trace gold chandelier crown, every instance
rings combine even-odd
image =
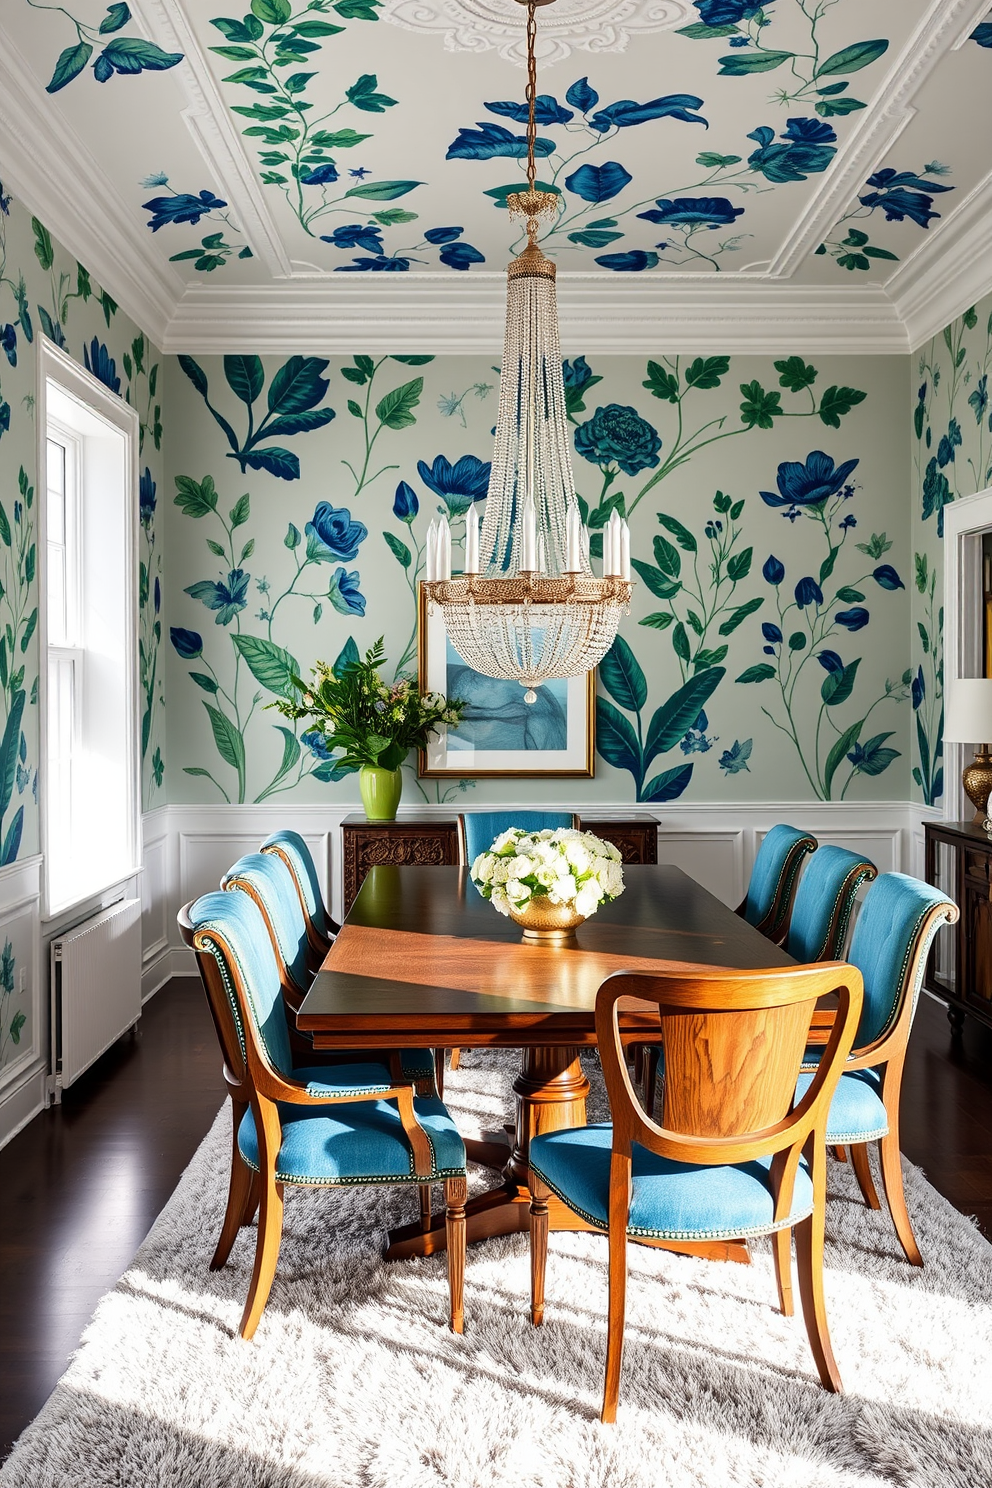
[[[463,660],[484,675],[515,680],[528,689],[524,701],[536,702],[534,688],[547,679],[579,676],[595,667],[612,644],[631,597],[629,530],[615,510],[604,532],[603,575],[593,575],[589,557],[589,534],[582,525],[570,457],[570,437],[559,343],[554,264],[542,252],[537,241],[542,221],[556,217],[561,198],[536,188],[536,6],[552,0],[520,0],[527,5],[527,189],[508,196],[509,213],[524,220],[528,244],[508,265],[507,315],[493,460],[481,533],[474,503],[465,516],[463,573],[451,576],[451,528],[444,517],[431,524],[427,542],[427,600],[442,607],[448,637]]]

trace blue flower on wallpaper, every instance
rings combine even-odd
[[[765,491],[760,492],[763,502],[772,507],[809,507],[836,495],[859,463],[857,458],[846,461],[835,467],[833,460],[824,451],[814,450],[808,455],[805,463],[790,461],[779,464],[777,476],[778,494]]]
[[[0,345],[9,363],[12,367],[17,365],[16,330],[13,324],[5,324],[0,329]]]
[[[542,94],[535,97],[535,124],[547,126],[558,124],[566,124],[574,118],[573,112],[561,106],[552,95]],[[526,124],[528,120],[528,104],[509,101],[487,102],[484,106],[491,112],[520,124]]]
[[[820,586],[811,576],[806,576],[799,581],[795,588],[795,601],[800,608],[804,608],[811,604],[822,605],[823,595]]]
[[[309,558],[318,561],[352,560],[357,556],[358,548],[368,535],[368,528],[359,521],[353,520],[349,508],[336,508],[325,501],[317,503],[313,517],[304,527],[308,539],[307,554]]]
[[[359,223],[339,226],[329,235],[321,235],[321,240],[341,249],[359,248],[374,254],[383,253],[382,232],[380,227],[374,224],[365,224]]]
[[[658,199],[655,208],[636,215],[655,224],[667,224],[679,226],[692,226],[703,224],[713,227],[730,226],[744,211],[744,207],[734,207],[727,198],[713,197]]]
[[[586,201],[592,203],[602,203],[619,194],[633,178],[619,162],[607,161],[601,166],[595,166],[588,163],[583,164],[571,175],[564,180],[566,188]]]
[[[160,578],[156,576],[153,589],[153,608],[156,615],[160,612],[161,606],[161,587]]]
[[[926,691],[922,665],[918,665],[917,675],[913,678],[911,686],[911,695],[913,711],[917,711],[925,699]]]
[[[739,24],[743,19],[750,19],[760,11],[767,11],[775,0],[764,0],[764,5],[758,0],[693,0],[702,22],[710,27]]]
[[[632,100],[621,100],[593,114],[589,120],[590,127],[604,134],[611,128],[631,127],[663,117],[671,117],[687,123],[699,123],[708,129],[708,121],[693,110],[699,110],[703,105],[703,100],[695,95],[675,94],[662,97],[640,105]]]
[[[115,360],[110,355],[108,348],[94,336],[89,347],[84,345],[84,363],[87,369],[115,394],[120,394],[121,380],[117,373]]]
[[[853,633],[861,629],[869,623],[870,616],[868,611],[860,606],[855,606],[847,610],[837,612],[835,618],[837,622]]]
[[[617,272],[635,272],[655,268],[659,261],[658,254],[650,250],[631,250],[622,252],[597,256],[595,262],[601,266]]]
[[[484,160],[496,158],[526,158],[527,152],[526,136],[516,135],[504,127],[485,121],[479,121],[476,129],[460,128],[457,139],[447,149],[446,159]],[[538,137],[535,142],[535,157],[547,157],[554,153],[555,141],[546,138]]]
[[[0,213],[9,217],[10,204],[11,198],[10,194],[5,194],[2,183],[0,181]]]
[[[311,169],[301,174],[300,179],[304,185],[318,185],[331,184],[339,179],[339,173],[334,161],[323,161]]]
[[[779,585],[785,577],[785,565],[773,555],[770,555],[763,566],[762,571],[763,576],[767,582],[773,585]]]
[[[826,671],[833,673],[840,673],[844,671],[844,664],[842,658],[834,651],[830,649],[825,649],[817,654],[817,659]]]
[[[588,77],[583,77],[570,86],[566,93],[566,102],[582,112],[586,113],[593,108],[599,100],[599,93],[589,84]]]
[[[782,643],[783,638],[783,634],[779,626],[771,622],[764,622],[761,626],[762,635],[765,641],[773,645]]]
[[[389,271],[398,272],[407,271],[410,266],[410,259],[401,257],[360,257],[353,260],[351,264],[338,266],[336,272],[361,271]]]
[[[473,502],[484,499],[487,495],[492,463],[480,461],[475,455],[464,455],[453,466],[444,455],[438,455],[429,467],[423,460],[418,461],[417,469],[421,479],[435,494],[443,500],[452,516],[457,516],[466,512]]]
[[[429,229],[424,232],[424,237],[426,241],[434,245],[441,245],[449,243],[460,237],[464,229],[461,225]]]
[[[977,423],[981,423],[989,402],[987,383],[988,381],[987,374],[983,374],[978,380],[976,387],[969,396],[967,401],[973,410]]]
[[[824,122],[807,118],[792,118],[787,121],[786,129],[775,143],[775,129],[762,125],[746,136],[756,141],[759,147],[748,157],[747,164],[774,184],[805,180],[809,175],[819,173],[827,169],[836,153],[834,142],[837,137],[832,127]]]
[[[11,415],[11,410],[9,402],[3,400],[0,404],[0,437],[9,431]]]
[[[719,768],[729,775],[733,775],[743,770],[749,772],[748,761],[751,755],[754,741],[750,738],[744,741],[736,740],[731,748],[722,752],[718,762]]]
[[[594,378],[594,374],[588,364],[584,355],[580,355],[572,361],[564,360],[562,364],[563,380],[565,387],[580,390],[588,385],[591,380],[595,382],[601,381],[601,378]]]
[[[938,467],[942,469],[955,459],[954,450],[962,444],[962,436],[960,426],[956,418],[950,417],[947,433],[942,436],[938,444],[937,459]]]
[[[154,517],[156,506],[156,484],[151,474],[150,469],[146,466],[139,479],[139,517],[142,527],[148,530],[151,526]]]
[[[576,452],[593,463],[602,466],[615,463],[623,473],[632,476],[647,468],[657,466],[662,442],[655,429],[631,407],[613,404],[597,409],[591,418],[575,429],[574,441]]]
[[[866,185],[877,189],[858,198],[861,204],[870,208],[881,207],[887,221],[901,221],[908,218],[927,230],[930,220],[940,217],[940,213],[931,210],[933,195],[954,190],[953,186],[943,184],[918,176],[912,172],[898,172],[890,167],[875,173],[867,179]]]
[[[857,519],[852,513],[848,513],[839,524],[839,530],[844,531],[857,527]]]
[[[195,226],[206,213],[227,207],[227,202],[208,190],[201,190],[198,195],[186,193],[157,197],[143,204],[142,209],[152,214],[147,225],[154,233],[164,225],[188,223]]]
[[[321,730],[313,729],[301,734],[300,739],[301,744],[308,749],[312,756],[322,761],[332,760],[333,756],[327,740]]]
[[[366,600],[359,590],[360,576],[358,571],[347,572],[343,567],[337,567],[328,590],[328,599],[336,610],[344,614],[364,616],[366,607]]]
[[[968,37],[980,46],[984,48],[992,48],[992,22],[984,21],[978,25],[972,33]]]
[[[395,491],[393,507],[393,513],[396,518],[408,524],[412,524],[419,511],[419,500],[415,492],[407,482],[400,481]]]
[[[924,521],[936,513],[937,519],[937,532],[939,537],[943,537],[943,507],[953,499],[947,478],[938,467],[937,457],[931,457],[926,467],[922,490],[922,516]]]
[[[442,248],[439,257],[440,262],[455,270],[468,270],[473,263],[481,263],[485,261],[484,255],[472,245],[463,241],[457,241],[446,245]]]
[[[227,626],[235,616],[246,607],[250,574],[239,568],[228,573],[226,582],[200,581],[185,588],[184,592],[201,601],[208,609],[216,611],[215,624]]]
[[[894,567],[890,564],[881,564],[874,569],[872,576],[881,587],[889,591],[893,591],[906,587]]]
[[[203,644],[202,636],[198,633],[181,627],[170,627],[170,638],[177,653],[184,660],[196,659],[202,654]]]
[[[709,737],[706,732],[708,728],[708,720],[705,711],[700,711],[693,725],[685,734],[679,742],[683,754],[700,753],[708,752],[717,740],[718,736]]]

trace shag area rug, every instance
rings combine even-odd
[[[887,1215],[864,1209],[849,1167],[831,1161],[825,1284],[833,1342],[847,1394],[832,1398],[816,1381],[802,1319],[777,1312],[770,1249],[759,1242],[752,1267],[704,1262],[632,1245],[624,1373],[617,1426],[600,1425],[607,1286],[605,1239],[580,1233],[551,1235],[546,1323],[537,1330],[528,1322],[528,1243],[525,1234],[481,1243],[468,1250],[465,1336],[447,1331],[445,1257],[386,1265],[380,1255],[385,1230],[414,1218],[415,1195],[391,1190],[289,1192],[276,1284],[253,1343],[236,1336],[252,1263],[255,1230],[242,1232],[224,1272],[207,1271],[223,1211],[229,1147],[228,1112],[224,1109],[122,1280],[102,1300],[63,1379],[0,1473],[1,1488],[418,1488],[862,1488],[883,1483],[927,1488],[979,1488],[992,1480],[992,1247],[910,1167],[907,1198],[927,1266],[915,1271],[903,1258]],[[515,1055],[464,1051],[461,1069],[449,1077],[445,1098],[465,1131],[499,1128],[511,1115]],[[593,1058],[590,1120],[603,1117],[602,1084]],[[476,1189],[493,1180],[479,1171]]]

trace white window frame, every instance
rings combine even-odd
[[[45,920],[61,915],[141,873],[140,736],[138,666],[138,546],[139,414],[46,337],[38,336],[36,408],[35,413],[39,474],[44,471],[45,498],[39,502],[38,524],[39,612],[39,805],[41,848],[45,858],[42,911]],[[68,899],[53,900],[50,870],[49,839],[54,836],[49,816],[48,779],[49,665],[47,488],[48,396],[49,381],[84,411],[124,437],[124,545],[123,604],[127,621],[123,641],[125,697],[124,781],[126,825],[126,857],[108,880],[81,883]],[[76,646],[58,649],[61,654],[77,657],[82,664],[83,652]],[[80,602],[81,584],[77,573],[74,585],[77,607]],[[83,544],[74,543],[78,556]]]

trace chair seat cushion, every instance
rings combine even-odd
[[[318,1108],[279,1102],[282,1142],[276,1165],[276,1181],[317,1186],[331,1186],[383,1182],[413,1182],[465,1174],[465,1146],[443,1102],[432,1098],[415,1098],[413,1107],[430,1143],[433,1161],[431,1174],[415,1174],[411,1150],[404,1133],[395,1101],[371,1100]],[[313,1068],[295,1072],[295,1079],[307,1080],[309,1093],[340,1093],[363,1086],[370,1065]],[[254,1118],[250,1108],[240,1124],[238,1139],[241,1155],[251,1168],[261,1170]]]
[[[828,1145],[845,1145],[849,1143],[860,1143],[878,1139],[888,1133],[888,1118],[881,1096],[881,1076],[879,1071],[872,1069],[849,1071],[842,1075],[832,1099],[828,1119],[826,1139]],[[797,1101],[806,1093],[814,1077],[812,1073],[804,1072],[799,1077],[796,1094]]]
[[[769,1177],[770,1158],[732,1166],[706,1166],[685,1164],[662,1158],[634,1143],[632,1166],[632,1196],[627,1233],[636,1237],[664,1239],[727,1239],[760,1235],[793,1225],[810,1214],[813,1208],[813,1186],[805,1165],[801,1164],[795,1181],[792,1210],[786,1220],[774,1222],[774,1200]],[[608,1199],[612,1144],[612,1125],[600,1124],[536,1136],[530,1143],[530,1167],[569,1207],[599,1229],[608,1229]]]

